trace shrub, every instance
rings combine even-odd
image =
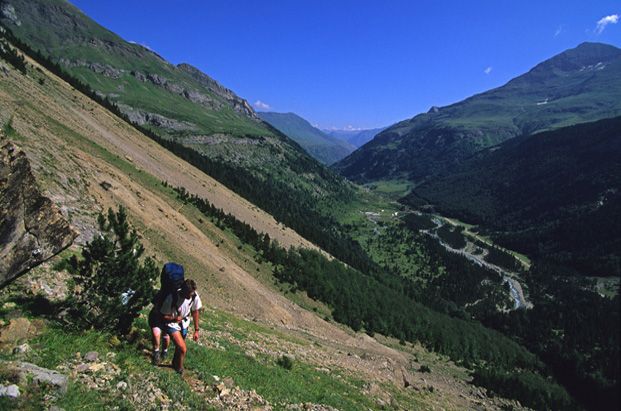
[[[121,206],[117,213],[109,208],[107,218],[100,214],[98,220],[101,234],[85,245],[82,251],[82,259],[72,258],[72,264],[76,271],[75,279],[77,287],[73,299],[73,317],[79,327],[92,327],[119,332],[124,335],[128,334],[133,321],[151,300],[154,294],[153,283],[159,273],[154,261],[147,257],[141,264],[140,259],[145,250],[140,243],[135,229],[130,229],[125,209]]]
[[[290,371],[293,367],[293,359],[290,357],[286,355],[282,355],[277,361],[277,365],[278,365]]]

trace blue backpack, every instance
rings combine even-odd
[[[172,294],[173,302],[173,306],[176,306],[178,293],[182,286],[184,281],[184,267],[181,265],[173,262],[169,262],[164,265],[161,273],[160,282],[160,289],[154,298],[153,304],[159,307],[168,295]]]

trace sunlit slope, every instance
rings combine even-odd
[[[264,120],[279,130],[302,146],[309,154],[324,164],[329,165],[349,155],[356,148],[351,144],[329,135],[323,131],[313,126],[306,120],[294,113],[261,112],[257,114]]]

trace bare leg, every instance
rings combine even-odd
[[[152,339],[153,349],[154,351],[158,351],[160,347],[160,343],[161,329],[158,327],[153,327],[152,330]],[[169,340],[166,335],[164,341],[165,348],[167,345],[167,340],[169,344]]]
[[[171,334],[171,338],[176,346],[172,364],[174,369],[179,372],[183,370],[183,366],[185,357],[187,350],[185,342],[181,334],[182,333],[178,331]]]
[[[169,348],[170,342],[170,337],[168,334],[164,334],[163,339],[163,350],[167,350]]]

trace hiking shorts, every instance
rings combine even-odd
[[[188,333],[188,328],[183,328],[182,326],[181,330],[179,330],[175,328],[167,326],[165,326],[165,332],[170,335],[176,332],[180,332],[182,336],[183,339],[185,339]]]

